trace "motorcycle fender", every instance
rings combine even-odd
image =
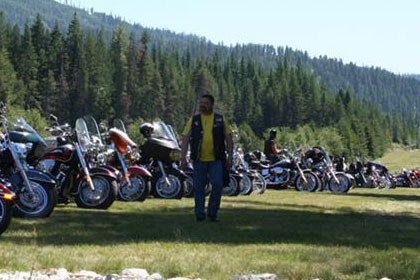
[[[131,174],[141,176],[145,176],[151,178],[152,176],[152,174],[146,169],[142,167],[136,166],[132,166],[128,168],[129,174]]]
[[[189,177],[188,176],[186,173],[181,170],[177,168],[174,168],[170,169],[172,173],[181,179],[185,179]]]
[[[56,184],[56,182],[54,178],[50,175],[41,171],[34,169],[27,169],[26,172],[28,179],[37,182],[42,183],[46,183],[49,187],[50,188],[54,188]]]
[[[112,170],[108,167],[96,167],[89,169],[90,176],[98,175],[115,179],[116,180],[118,180],[118,174]]]

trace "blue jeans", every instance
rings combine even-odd
[[[205,189],[208,179],[212,185],[211,193],[207,211],[207,216],[212,217],[217,217],[217,213],[220,207],[223,185],[223,166],[222,161],[218,160],[214,161],[206,162],[198,161],[194,161],[193,165],[194,169],[193,178],[194,191],[195,205],[195,213],[197,218],[205,218]]]

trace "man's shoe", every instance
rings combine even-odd
[[[204,217],[196,217],[196,221],[199,222],[205,221],[206,218]]]
[[[220,219],[217,217],[209,217],[210,221],[213,222],[220,222]]]

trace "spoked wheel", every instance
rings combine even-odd
[[[184,197],[192,197],[194,196],[194,192],[193,177],[191,175],[187,175],[187,177],[183,180],[184,190]]]
[[[94,190],[91,189],[85,179],[81,180],[79,184],[79,191],[75,199],[77,206],[83,208],[106,209],[110,207],[115,200],[116,196],[117,196],[118,188],[116,180],[112,178],[108,178],[101,176],[92,176],[91,179],[94,186]]]
[[[253,192],[257,194],[263,194],[266,190],[267,185],[266,184],[264,177],[260,174],[258,173],[253,177],[252,182],[252,184]]]
[[[118,199],[122,200],[123,201],[144,201],[147,197],[148,196],[150,191],[149,182],[142,177],[143,176],[135,175],[130,175],[131,186],[129,186],[125,181],[124,184],[120,186],[118,193]]]
[[[239,193],[239,184],[237,179],[231,173],[229,176],[229,185],[224,187],[223,190],[223,195],[230,196],[237,196]]]
[[[319,184],[318,186],[319,180],[317,180],[317,176],[313,173],[309,171],[304,171],[303,173],[305,177],[298,175],[295,182],[295,189],[299,191],[302,191],[313,192],[317,190],[319,186]]]
[[[31,192],[27,187],[23,187],[16,191],[18,198],[16,205],[14,208],[14,215],[18,217],[38,218],[42,218],[47,217],[51,214],[57,202],[57,193],[55,189],[51,186],[43,185],[37,182],[29,180],[33,191]]]
[[[347,176],[343,173],[336,173],[335,175],[337,179],[337,181],[333,178],[335,177],[331,177],[327,183],[327,187],[329,191],[336,193],[347,193],[351,186],[351,181],[348,176]]]
[[[242,178],[239,183],[240,193],[242,195],[250,195],[252,191],[252,182],[250,177],[249,177],[247,172],[242,172],[243,177]]]
[[[182,198],[183,194],[183,187],[180,180],[176,175],[171,173],[172,172],[167,172],[167,181],[163,176],[163,174],[159,172],[153,179],[152,181],[153,195],[158,198],[171,199],[178,199]]]

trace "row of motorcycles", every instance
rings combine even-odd
[[[395,188],[398,184],[398,177],[393,177],[385,166],[371,161],[365,163],[359,160],[348,165],[343,158],[338,158],[335,162],[323,147],[314,147],[305,151],[300,148],[291,153],[288,149],[282,149],[276,159],[267,160],[265,155],[259,151],[248,152],[244,157],[248,167],[258,172],[262,175],[268,187],[281,189],[288,188],[293,188],[299,191],[306,191],[310,192],[326,190],[335,193],[345,193],[354,187],[386,189]]]
[[[161,121],[143,124],[140,128],[145,140],[140,147],[129,138],[123,121],[115,119],[110,126],[102,122],[99,126],[93,117],[87,116],[77,119],[73,128],[68,124],[60,124],[55,116],[50,116],[52,125],[46,128],[49,137],[45,139],[21,117],[14,121],[7,120],[6,105],[0,104],[0,124],[1,128],[0,149],[0,234],[7,228],[13,216],[32,218],[42,218],[50,216],[56,205],[74,202],[78,207],[94,209],[108,209],[116,199],[124,201],[143,201],[151,195],[158,198],[175,199],[193,196],[193,168],[190,163],[188,170],[180,170],[181,148],[172,127]],[[229,182],[223,191],[224,195],[231,196],[255,193],[262,194],[267,187],[261,174],[246,167],[242,158],[237,153],[237,160],[229,175]],[[211,190],[210,182],[207,186],[207,195]]]

